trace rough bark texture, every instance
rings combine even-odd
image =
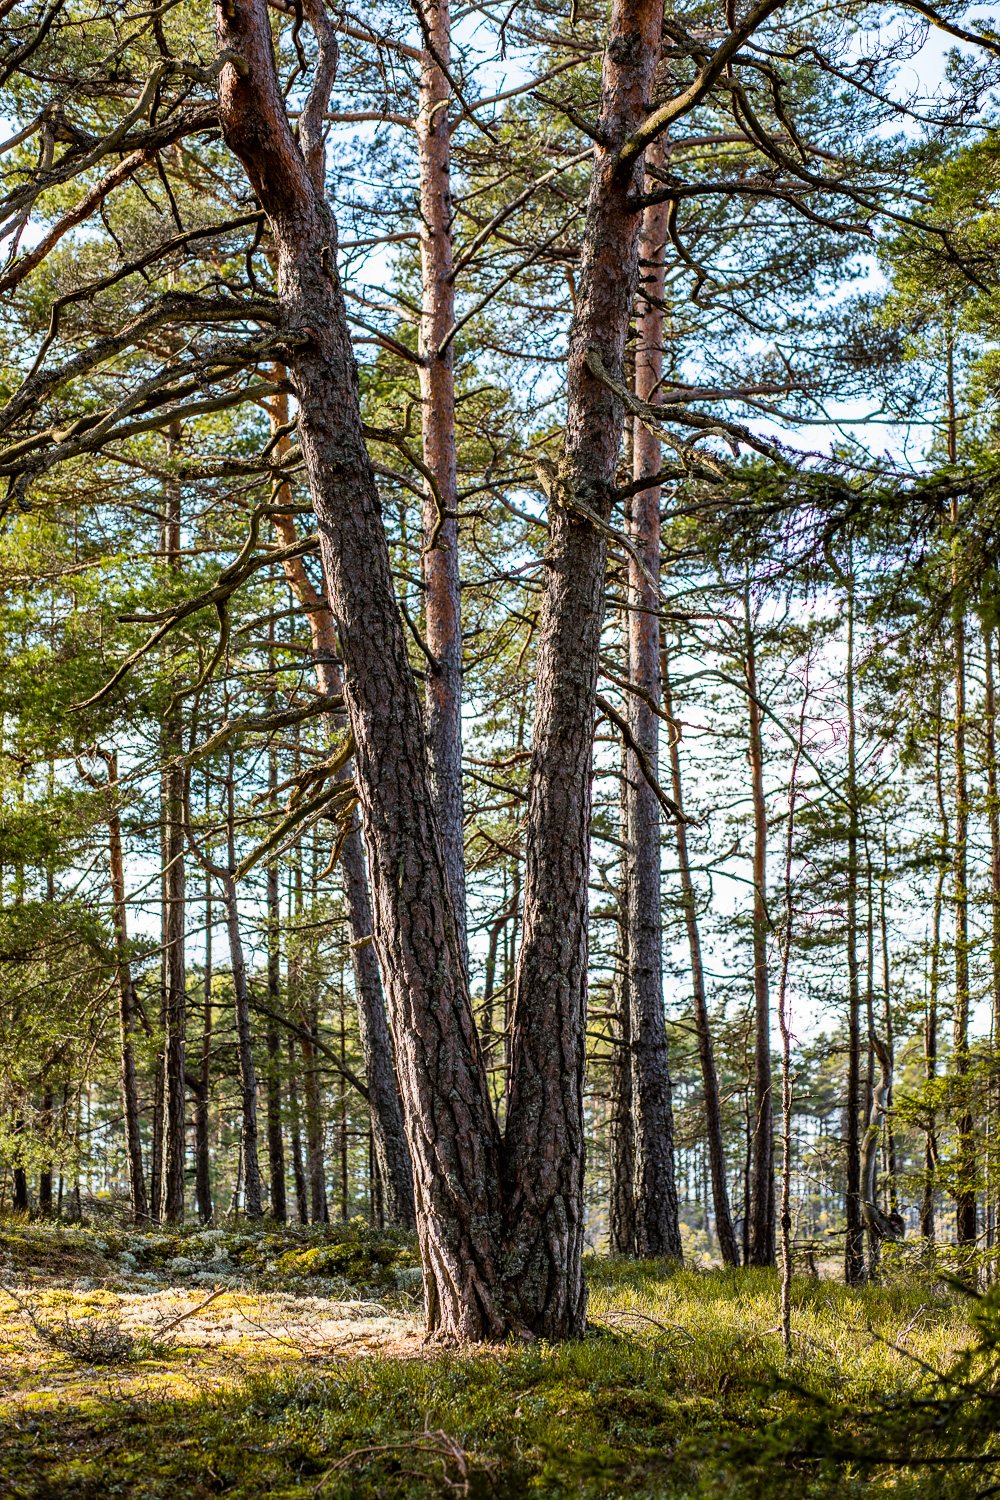
[[[996,709],[993,640],[993,628],[987,625],[983,631],[985,655],[985,718],[987,765],[987,792],[986,807],[990,831],[991,962],[993,1023],[992,1030],[994,1051],[1000,1047],[1000,799],[998,795],[996,749]],[[1000,1134],[1000,1082],[992,1091],[992,1165],[996,1162],[998,1138]],[[988,1249],[996,1242],[998,1227],[996,1205],[991,1203],[988,1216],[989,1224]],[[991,1180],[987,1169],[987,1181]]]
[[[270,222],[277,256],[279,305],[284,328],[309,342],[289,349],[287,362],[300,406],[298,428],[320,534],[323,560],[343,658],[344,691],[356,748],[356,774],[372,882],[375,940],[388,993],[413,1169],[429,1331],[451,1338],[479,1338],[507,1331],[500,1295],[497,1135],[465,978],[465,966],[435,816],[421,713],[394,591],[378,496],[361,429],[357,374],[336,264],[336,224],[291,134],[276,73],[265,0],[242,0],[232,15],[216,10],[218,46],[239,54],[245,73],[229,63],[219,75],[220,122],[226,143],[243,165]],[[321,44],[315,81],[299,124],[305,158],[321,153],[323,121],[336,61],[334,32],[313,4],[306,9]]]
[[[422,312],[420,334],[423,458],[433,482],[427,481],[422,521],[424,551],[422,556],[426,641],[435,661],[425,683],[425,716],[432,789],[460,943],[467,966],[462,777],[462,636],[458,541],[454,374],[454,344],[450,337],[455,317],[450,180],[450,86],[441,65],[450,69],[450,20],[448,0],[421,0],[422,21],[433,51],[422,52],[417,133],[421,216]]]
[[[361,826],[355,816],[341,848],[340,865],[351,933],[351,947],[360,1040],[369,1094],[369,1109],[380,1180],[383,1186],[383,1211],[390,1222],[412,1230],[415,1226],[412,1168],[405,1132],[383,990],[373,938],[374,926]],[[337,661],[336,623],[327,600],[315,589],[300,558],[285,561],[284,572],[294,594],[308,616],[318,683],[325,695],[339,695],[344,689]],[[293,541],[296,533],[291,515],[274,517],[277,531],[285,544]],[[279,422],[287,419],[287,401],[277,415]]]
[[[638,1255],[682,1258],[674,1168],[672,1095],[663,1000],[662,959],[660,804],[631,749],[626,757],[628,962],[633,1099],[636,1247]],[[658,767],[659,720],[652,705],[659,706],[661,694],[657,580],[660,572],[659,485],[632,496],[630,531],[645,573],[634,556],[629,558],[628,677],[650,700],[628,695],[631,732],[655,776]],[[663,256],[668,208],[665,203],[644,210],[639,250],[641,285],[653,301],[638,295],[635,390],[640,401],[656,401],[663,371]],[[661,444],[636,419],[633,440],[633,476],[636,480],[656,476],[661,469]],[[646,153],[651,166],[663,166],[663,151],[657,142]]]
[[[705,1103],[706,1133],[717,1236],[723,1263],[734,1266],[740,1265],[740,1253],[735,1236],[728,1191],[721,1102],[708,1007],[697,914],[697,894],[691,874],[686,825],[679,819],[676,824],[678,863],[691,968],[693,1007]],[[684,807],[679,746],[679,731],[671,730],[670,751],[672,798],[679,810]],[[668,715],[673,717],[668,661],[664,652],[662,675],[664,706]]]
[[[763,752],[756,674],[754,642],[747,601],[746,618],[746,666],[749,712],[749,743],[754,819],[754,885],[753,940],[755,1019],[753,1143],[749,1224],[749,1265],[768,1266],[775,1265],[774,1206],[773,1109],[768,965],[767,958],[768,921],[766,903],[766,855],[767,815],[763,784]]]

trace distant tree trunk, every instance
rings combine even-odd
[[[773,1105],[770,1035],[769,982],[767,957],[768,917],[766,903],[766,862],[767,812],[763,784],[763,752],[753,633],[748,590],[744,597],[745,623],[745,663],[749,710],[749,755],[751,771],[754,821],[753,877],[754,881],[753,944],[755,1020],[753,1139],[749,1225],[749,1264],[756,1266],[775,1265],[774,1210]]]
[[[857,909],[859,820],[856,769],[856,726],[854,704],[854,581],[853,569],[848,580],[848,629],[846,679],[848,733],[847,754],[848,762],[847,791],[849,807],[847,893],[847,959],[849,992],[848,1007],[848,1055],[846,1117],[846,1171],[845,1198],[846,1220],[845,1253],[845,1280],[848,1286],[860,1285],[865,1279],[865,1266],[861,1204],[859,1107],[860,1099],[860,1001],[857,961]]]
[[[1000,1045],[1000,798],[997,785],[996,708],[992,626],[985,626],[984,631],[986,695],[985,711],[987,789],[986,808],[990,832],[991,964],[992,988],[992,1031],[995,1067]],[[993,1127],[992,1131],[993,1155],[992,1167],[995,1172],[1000,1142],[1000,1077],[992,1096]],[[991,1198],[988,1248],[997,1242],[997,1205]],[[991,1181],[991,1174],[987,1172],[987,1181]]]
[[[626,794],[627,754],[623,747],[620,799],[619,838],[623,847],[619,868],[617,948],[612,986],[611,1075],[611,1098],[609,1140],[610,1164],[609,1245],[613,1254],[632,1256],[636,1254],[636,1233],[634,1183],[634,1143],[629,962],[628,884],[629,864],[625,851],[628,841],[628,800]]]
[[[245,1211],[249,1219],[259,1219],[263,1213],[263,1207],[259,1164],[256,1073],[253,1052],[253,1039],[247,976],[240,929],[238,904],[234,873],[236,866],[234,786],[235,774],[233,753],[229,751],[226,781],[228,868],[220,874],[226,913],[234,990],[236,1031],[242,1118],[241,1156],[243,1171]]]
[[[195,1152],[196,1198],[200,1222],[205,1226],[211,1222],[214,1212],[211,1188],[209,1117],[211,1047],[213,1026],[213,980],[212,957],[213,909],[211,886],[211,876],[206,873],[205,910],[206,940],[203,999],[203,1018],[199,1084],[195,1102]]]
[[[971,1096],[969,1034],[969,951],[967,873],[968,801],[966,755],[966,651],[964,605],[957,600],[954,607],[955,730],[954,734],[955,784],[955,837],[953,855],[953,871],[955,898],[955,968],[954,1063],[962,1105],[956,1123],[958,1142],[958,1164],[956,1188],[956,1235],[959,1246],[974,1247],[977,1236],[977,1209],[975,1183],[977,1170]],[[955,499],[952,506],[952,527],[959,525],[958,503]]]
[[[941,925],[944,886],[950,842],[950,829],[944,794],[942,758],[942,722],[941,701],[939,693],[935,723],[935,790],[941,829],[938,870],[933,907],[929,981],[925,1026],[925,1077],[929,1082],[936,1077],[938,1048],[937,1044],[940,973]],[[925,1134],[925,1165],[921,1212],[921,1231],[929,1251],[935,1240],[935,1188],[938,1163],[935,1114],[931,1109]]]
[[[308,1036],[302,1038],[302,1052],[305,1065],[303,1079],[305,1093],[307,1161],[311,1216],[312,1223],[324,1223],[329,1221],[324,1160],[324,1126],[316,1064],[316,1050],[311,1040],[316,1022],[314,1014],[306,1011],[305,1017]]]
[[[383,1191],[384,1212],[389,1222],[411,1230],[415,1225],[412,1166],[405,1132],[374,934],[374,923],[362,835],[356,815],[341,847],[340,866],[352,940],[351,947],[360,1041],[365,1070],[374,1143]],[[305,609],[310,628],[318,683],[326,695],[340,695],[343,685],[337,663],[336,623],[327,600],[314,588],[300,557],[284,563],[285,576],[298,602]],[[295,527],[291,514],[274,516],[276,529],[286,545],[295,539]],[[287,422],[287,398],[282,396],[272,410],[272,426]],[[287,446],[287,438],[279,440],[279,452]]]
[[[106,762],[108,773],[108,817],[109,861],[114,911],[117,973],[119,994],[120,1078],[124,1118],[132,1219],[137,1224],[149,1220],[149,1213],[143,1164],[134,1044],[135,990],[127,954],[127,912],[120,821],[117,800],[118,765],[116,752],[98,752]]]
[[[309,1220],[308,1188],[303,1159],[297,1089],[295,1081],[297,1069],[297,1059],[295,1053],[294,1038],[289,1031],[288,1038],[289,1070],[289,1111],[293,1172],[298,1217],[300,1224],[308,1224]]]
[[[721,1102],[708,1008],[697,916],[697,893],[692,880],[685,822],[678,819],[675,825],[679,872],[690,958],[693,1005],[705,1104],[707,1145],[717,1234],[723,1264],[736,1266],[741,1263],[733,1225],[728,1190]],[[673,801],[682,812],[684,806],[679,746],[680,730],[671,728],[669,739]],[[665,711],[671,719],[674,715],[669,674],[669,660],[665,649],[662,656],[662,676]]]
[[[268,1016],[266,1035],[267,1059],[267,1133],[271,1214],[276,1221],[283,1223],[287,1220],[286,1181],[282,1116],[279,1024]],[[271,860],[267,870],[268,955],[267,959],[268,1009],[274,1015],[280,1013],[281,1001],[280,976],[280,920],[277,860]],[[277,757],[273,747],[269,752],[269,788],[271,805],[276,807]]]
[[[50,1162],[40,1171],[38,1201],[39,1213],[50,1217],[52,1210],[52,1167]],[[40,1124],[42,1132],[51,1144],[53,1124],[53,1092],[50,1084],[46,1084],[43,1094]]]
[[[423,542],[422,567],[427,645],[434,659],[424,683],[427,745],[433,795],[460,944],[467,966],[462,774],[462,629],[458,537],[453,327],[455,307],[452,242],[454,212],[450,194],[451,88],[444,70],[450,70],[450,17],[448,0],[418,0],[429,49],[421,54],[419,105],[416,124],[420,194],[422,297],[419,346],[424,464],[428,472],[422,518]]]
[[[892,1008],[886,898],[886,883],[888,875],[888,852],[887,835],[883,829],[883,868],[880,880],[880,926],[882,950],[884,1011],[883,1018],[885,1045],[890,1060],[894,1055],[894,1031]],[[888,1211],[896,1212],[898,1205],[897,1183],[896,1179],[897,1169],[895,1139],[892,1123],[892,1083],[890,1078],[889,1090],[886,1098],[885,1135],[885,1171]]]
[[[672,1093],[664,1012],[662,958],[660,803],[631,750],[626,757],[628,963],[633,1102],[636,1246],[639,1255],[683,1259],[674,1176]],[[635,557],[629,557],[628,677],[647,697],[627,695],[631,733],[655,776],[658,770],[660,679],[658,595],[655,585],[660,573],[660,486],[654,485],[631,498],[631,535],[644,570]],[[645,209],[639,251],[647,300],[640,292],[635,360],[635,388],[638,399],[656,403],[663,372],[663,249],[667,234],[668,204]],[[633,478],[655,478],[661,467],[661,443],[636,419],[633,437]],[[658,143],[647,152],[650,167],[663,167],[663,152]]]
[[[182,828],[183,772],[179,763],[183,748],[181,715],[175,708],[163,725],[162,811],[164,828],[163,939],[165,955],[165,1019],[163,1161],[163,1218],[169,1223],[183,1222],[185,1209],[186,1097],[185,1089],[187,1008],[185,942],[185,841]],[[164,488],[165,516],[162,551],[172,572],[179,570],[181,543],[181,494],[179,481],[169,480]],[[168,428],[168,450],[172,455],[180,445],[180,426],[175,423]]]

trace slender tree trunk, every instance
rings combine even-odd
[[[177,710],[163,724],[163,753],[164,889],[163,934],[166,985],[165,1006],[163,1164],[163,1218],[169,1223],[183,1222],[185,1207],[186,1020],[187,1015],[185,939],[185,840],[182,827],[183,773],[179,761],[182,751],[182,720]],[[181,500],[179,483],[170,480],[165,487],[164,555],[172,572],[180,568]],[[180,444],[179,424],[172,424],[168,432],[168,449],[172,454]]]
[[[289,1032],[288,1039],[289,1069],[289,1111],[293,1172],[298,1217],[300,1224],[309,1224],[309,1215],[308,1188],[303,1158],[297,1088],[295,1082],[297,1067],[293,1035]]]
[[[642,772],[634,751],[626,756],[628,963],[633,1096],[636,1252],[683,1259],[674,1176],[672,1092],[663,1002],[662,954],[660,803]],[[655,711],[661,696],[658,606],[655,584],[660,572],[659,486],[655,485],[631,497],[631,532],[638,557],[629,558],[628,676],[649,698],[629,695],[628,709],[632,733],[655,776],[658,767],[659,721]],[[665,203],[644,211],[639,251],[643,288],[652,300],[639,296],[634,390],[641,401],[656,402],[663,371],[663,255],[668,207]],[[654,478],[661,469],[661,444],[636,419],[633,438],[633,478]],[[662,167],[663,151],[658,144],[648,152],[649,166]]]
[[[214,1213],[211,1188],[211,1171],[209,1133],[209,1106],[211,1079],[211,1049],[213,1026],[213,962],[212,947],[213,925],[213,906],[211,888],[211,877],[206,871],[205,911],[206,941],[203,999],[203,1017],[199,1083],[195,1104],[195,1150],[196,1196],[199,1218],[203,1225],[210,1224]]]
[[[995,1062],[1000,1046],[1000,798],[997,785],[996,708],[992,626],[985,626],[984,631],[986,695],[985,713],[987,789],[986,808],[990,832],[991,965],[992,987],[992,1042]],[[998,1146],[1000,1142],[1000,1077],[992,1090],[993,1129],[993,1169],[996,1170]],[[997,1208],[991,1200],[989,1246],[994,1245],[997,1237]]]
[[[119,996],[120,1076],[129,1178],[132,1220],[137,1224],[150,1219],[143,1165],[134,1043],[135,991],[127,954],[127,914],[120,820],[117,803],[117,751],[104,756],[108,771],[108,817],[109,861],[114,909],[116,957]]]
[[[860,1085],[860,999],[857,962],[857,909],[859,821],[856,769],[856,728],[854,702],[854,579],[852,570],[848,590],[848,633],[846,683],[848,734],[848,759],[847,792],[849,805],[847,899],[848,1053],[846,1120],[846,1168],[845,1199],[846,1221],[845,1252],[845,1280],[848,1285],[860,1285],[865,1279],[865,1267],[861,1205],[859,1105]]]
[[[623,847],[620,864],[617,931],[618,935],[618,952],[615,963],[612,993],[611,1113],[609,1135],[610,1172],[609,1243],[613,1254],[632,1256],[636,1254],[636,1240],[633,1097],[629,968],[629,944],[628,899],[629,861],[625,852],[628,841],[628,799],[626,795],[627,754],[623,746],[620,791],[619,838]]]
[[[50,1216],[52,1211],[52,1167],[50,1162],[40,1171],[39,1180],[38,1207],[41,1215]],[[41,1129],[48,1142],[51,1142],[53,1123],[53,1092],[50,1084],[46,1084],[43,1093],[40,1123]]]
[[[240,930],[237,893],[233,872],[236,867],[235,843],[234,770],[233,756],[230,750],[226,780],[228,867],[221,876],[229,940],[235,1001],[235,1015],[242,1121],[241,1156],[243,1171],[245,1211],[249,1219],[259,1219],[263,1212],[258,1143],[257,1087],[247,974]]]
[[[955,785],[955,821],[956,835],[953,852],[953,873],[955,898],[955,971],[954,1064],[963,1103],[956,1124],[958,1139],[958,1166],[956,1190],[956,1235],[959,1246],[974,1246],[977,1239],[976,1166],[971,1097],[969,1033],[969,949],[967,875],[968,799],[966,753],[966,654],[964,604],[956,599],[954,610],[955,727],[954,733]],[[952,524],[957,528],[959,519],[957,501],[953,501]]]
[[[894,1057],[894,1029],[892,1011],[886,896],[886,883],[888,875],[888,847],[886,833],[883,829],[883,867],[880,879],[880,926],[882,950],[884,1011],[883,1018],[885,1045],[890,1058]],[[898,1209],[896,1148],[891,1112],[893,1100],[891,1078],[886,1099],[885,1136],[885,1169],[884,1174],[887,1198],[887,1211],[895,1213]]]
[[[753,878],[754,882],[753,941],[755,1024],[753,1134],[753,1155],[751,1177],[749,1241],[749,1264],[756,1266],[775,1265],[774,1218],[773,1104],[770,1035],[769,983],[767,956],[768,920],[766,901],[766,862],[767,812],[763,784],[763,751],[753,635],[748,591],[744,596],[745,620],[745,659],[750,725],[749,756],[751,769],[754,824]]]
[[[271,1215],[279,1223],[287,1220],[286,1179],[282,1115],[280,1055],[280,1042],[277,1022],[268,1018],[266,1034],[267,1060],[267,1132]],[[268,954],[267,963],[268,991],[268,1009],[273,1014],[279,1014],[281,1006],[280,968],[280,917],[277,860],[272,860],[267,869]],[[273,748],[269,754],[269,787],[272,806],[276,806],[277,758]]]
[[[306,1150],[311,1217],[312,1223],[325,1223],[329,1220],[324,1155],[324,1126],[316,1061],[316,1050],[311,1039],[317,1021],[312,1010],[303,1007],[305,1027],[310,1036],[302,1038],[302,1053],[304,1061],[303,1081],[305,1096],[306,1126]]]
[[[419,342],[424,464],[428,472],[422,518],[423,542],[422,565],[426,643],[435,661],[426,678],[425,707],[428,754],[433,795],[460,945],[467,965],[462,776],[462,629],[458,542],[454,362],[455,295],[452,242],[453,214],[450,189],[451,89],[442,67],[450,71],[450,17],[448,0],[419,0],[425,37],[433,50],[422,52],[417,130],[421,227],[422,311]]]
[[[792,876],[797,780],[804,738],[805,720],[809,689],[807,674],[795,754],[790,775],[788,813],[784,869],[784,921],[778,1001],[778,1020],[782,1052],[782,1176],[780,1216],[781,1282],[780,1310],[783,1347],[787,1359],[792,1355],[791,1308],[792,1256],[791,1251],[791,1188],[793,1083],[791,1071],[791,1023],[787,995],[794,909]]]
[[[710,1022],[697,916],[697,894],[691,874],[686,825],[679,817],[675,829],[682,897],[690,957],[693,1005],[705,1104],[707,1144],[717,1236],[724,1265],[740,1265],[740,1255],[735,1236],[728,1191],[721,1102]],[[669,738],[673,801],[680,811],[684,807],[679,745],[680,729],[671,728]],[[664,706],[668,717],[673,718],[668,656],[664,650],[662,660]]]
[[[352,941],[351,946],[360,1040],[369,1095],[369,1108],[383,1197],[384,1212],[389,1222],[412,1230],[415,1225],[413,1176],[393,1058],[393,1051],[374,935],[374,923],[361,829],[356,816],[341,848],[340,865]],[[328,601],[314,589],[301,559],[290,559],[283,565],[286,577],[309,622],[318,682],[325,695],[339,695],[344,689],[337,663],[336,623]],[[274,517],[276,529],[286,545],[295,539],[295,527],[291,514]],[[287,397],[273,408],[272,426],[287,422]]]
[[[939,693],[937,704],[935,744],[935,790],[941,828],[938,872],[933,906],[929,980],[925,1024],[925,1076],[929,1083],[937,1075],[938,1035],[938,1007],[940,975],[941,929],[944,887],[950,842],[950,829],[944,795],[942,758],[942,724],[941,701]],[[930,1111],[925,1137],[925,1165],[921,1212],[921,1230],[929,1253],[935,1241],[935,1188],[938,1162],[935,1113]]]

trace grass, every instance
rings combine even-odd
[[[431,1497],[611,1497],[842,1500],[877,1494],[904,1500],[984,1495],[1000,1475],[962,1463],[906,1468],[900,1431],[941,1429],[943,1405],[916,1407],[942,1392],[929,1370],[950,1367],[975,1337],[976,1308],[956,1291],[913,1275],[897,1284],[848,1292],[833,1281],[795,1280],[793,1357],[785,1362],[778,1337],[777,1279],[769,1272],[673,1271],[661,1264],[595,1259],[589,1266],[591,1333],[578,1343],[448,1353],[425,1349],[412,1329],[403,1337],[400,1308],[356,1303],[353,1341],[289,1336],[296,1299],[262,1291],[220,1298],[205,1314],[176,1328],[177,1346],[124,1371],[80,1370],[70,1355],[39,1346],[28,1321],[12,1312],[0,1323],[0,1360],[22,1372],[2,1407],[0,1495],[26,1500],[101,1500],[108,1495],[163,1500],[225,1495],[240,1500],[315,1495],[334,1500],[427,1500]],[[44,1289],[36,1284],[31,1295],[74,1316],[106,1317],[115,1289]],[[212,1329],[235,1323],[239,1297],[254,1298],[264,1336],[213,1343]],[[873,1428],[871,1414],[887,1404],[896,1428]],[[377,1314],[388,1316],[383,1350],[372,1352]],[[328,1304],[304,1298],[319,1319]],[[949,1413],[966,1410],[951,1390]],[[274,1323],[277,1296],[285,1323]]]

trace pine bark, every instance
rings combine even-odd
[[[956,1236],[959,1246],[974,1246],[977,1236],[976,1166],[973,1117],[970,1105],[969,990],[969,954],[967,874],[969,809],[966,756],[966,645],[964,611],[961,603],[956,603],[954,617],[955,722],[954,729],[955,805],[955,837],[953,849],[953,870],[955,913],[955,963],[954,1064],[963,1101],[956,1125],[958,1140],[958,1167],[956,1187]],[[958,522],[957,509],[953,512],[953,525]]]
[[[211,1078],[211,1049],[213,1026],[213,962],[212,947],[213,925],[213,907],[210,876],[206,873],[205,912],[206,934],[206,948],[203,984],[203,1011],[199,1085],[195,1100],[195,1169],[196,1199],[200,1223],[206,1225],[211,1222],[214,1212],[211,1187],[209,1124],[208,1116]]]
[[[659,51],[663,7],[655,0],[613,0],[602,68],[600,111],[567,373],[567,420],[563,455],[550,490],[550,535],[538,646],[535,719],[528,795],[522,941],[517,974],[510,1092],[505,1141],[510,1287],[522,1320],[534,1333],[551,1338],[579,1334],[585,1326],[586,1289],[582,1266],[585,1139],[583,1108],[587,974],[588,875],[594,700],[604,601],[606,546],[604,534],[581,514],[580,504],[606,520],[610,513],[624,422],[622,401],[592,372],[587,356],[597,351],[608,374],[622,382],[627,332],[637,284],[640,219],[630,204],[643,182],[642,156],[628,170],[618,166],[618,151],[648,115]]]
[[[628,964],[633,1102],[636,1245],[638,1255],[682,1258],[674,1169],[672,1093],[663,1000],[662,953],[660,804],[641,769],[634,750],[626,756]],[[658,772],[659,720],[656,712],[661,695],[657,580],[660,572],[660,486],[654,485],[632,496],[630,529],[637,556],[629,556],[628,677],[647,696],[628,695],[630,729],[654,776]],[[659,204],[644,210],[639,248],[640,288],[636,321],[635,392],[641,401],[656,403],[663,370],[664,245],[667,235],[668,205]],[[636,419],[633,440],[633,476],[636,480],[656,477],[661,469],[661,443]],[[665,158],[658,142],[646,153],[649,166],[662,167]]]
[[[448,0],[419,0],[424,31],[432,49],[422,52],[419,103],[416,125],[420,187],[422,298],[419,345],[424,463],[428,472],[422,513],[425,640],[434,660],[425,682],[426,735],[433,796],[460,945],[467,968],[462,773],[462,684],[463,674],[454,380],[455,294],[452,239],[453,213],[450,190],[451,88],[442,68],[450,70],[450,17]]]
[[[985,718],[987,789],[986,808],[990,833],[991,970],[992,986],[992,1029],[994,1056],[1000,1046],[1000,800],[998,796],[996,746],[996,707],[992,625],[986,625],[983,630],[985,659]],[[995,1168],[1000,1137],[1000,1082],[992,1089],[992,1164]],[[996,1242],[998,1226],[996,1205],[992,1204],[990,1213],[988,1249]]]
[[[305,8],[320,45],[315,77],[300,123],[301,154],[291,133],[277,76],[265,0],[242,0],[232,15],[216,10],[218,44],[241,57],[243,71],[228,63],[219,76],[220,125],[227,144],[243,165],[270,222],[278,263],[278,305],[291,342],[286,359],[299,403],[299,434],[319,529],[331,608],[339,626],[344,692],[354,738],[356,775],[371,874],[375,941],[385,978],[412,1161],[429,1333],[458,1340],[503,1334],[507,1327],[500,1290],[498,1138],[467,987],[459,930],[452,902],[430,781],[423,721],[395,595],[378,496],[361,429],[357,373],[336,264],[336,225],[323,191],[323,119],[336,66],[336,41],[330,22],[317,2]]]
[[[629,967],[629,933],[627,888],[629,875],[629,862],[624,852],[628,844],[628,807],[625,788],[627,757],[623,746],[620,800],[619,837],[623,850],[620,863],[617,930],[618,946],[612,986],[611,1071],[611,1089],[609,1135],[609,1176],[610,1180],[609,1243],[612,1254],[632,1256],[636,1254],[636,1223],[634,1189],[634,1140]]]

